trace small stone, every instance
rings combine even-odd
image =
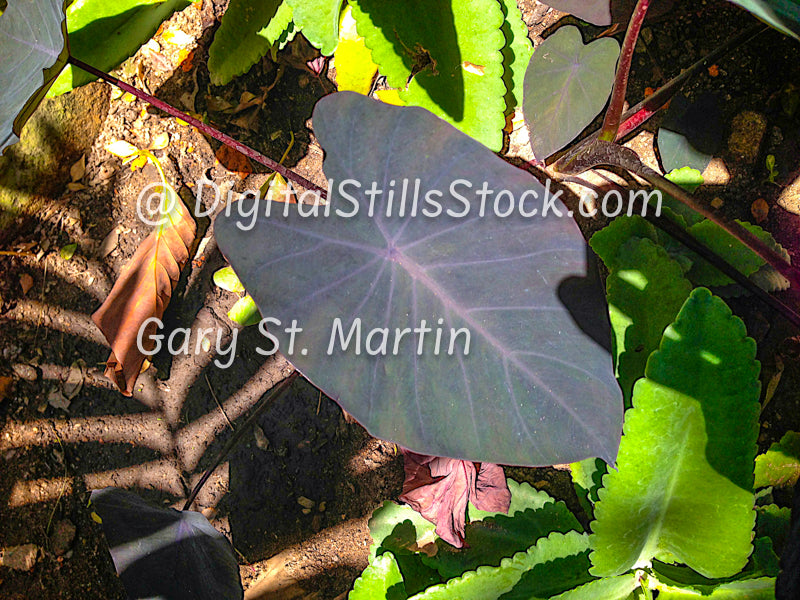
[[[37,370],[33,367],[29,365],[25,364],[15,364],[12,368],[13,372],[21,379],[31,382],[35,381],[38,377]]]
[[[760,148],[766,132],[767,120],[765,116],[753,111],[743,111],[734,117],[732,124],[732,130],[728,142],[728,150],[749,166],[754,164],[758,156]]]
[[[316,503],[308,498],[303,496],[297,498],[297,503],[305,509],[312,509]]]
[[[40,548],[33,544],[26,544],[22,545],[5,548],[0,551],[0,565],[16,570],[23,571],[30,571],[35,566],[39,559],[40,553]]]
[[[76,526],[70,521],[66,519],[56,524],[51,540],[53,551],[57,556],[65,555],[69,550],[75,538],[76,532]]]
[[[711,206],[716,209],[717,209],[721,208],[724,204],[724,203],[723,199],[719,197],[715,197],[711,202]]]
[[[790,212],[796,215],[800,215],[800,178],[795,178],[792,184],[783,189],[777,200],[778,205]]]
[[[266,435],[263,430],[260,426],[256,425],[254,428],[254,436],[257,447],[262,450],[267,450],[269,446],[269,441]]]

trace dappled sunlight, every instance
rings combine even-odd
[[[648,281],[645,275],[639,271],[633,270],[621,270],[617,272],[617,276],[622,280],[628,283],[637,289],[637,290],[644,291],[648,285]]]

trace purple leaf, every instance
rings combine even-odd
[[[436,533],[445,541],[458,548],[463,546],[467,506],[470,501],[480,510],[499,512],[507,512],[512,498],[501,466],[484,462],[476,479],[476,466],[471,462],[449,458],[421,455],[404,449],[404,467],[406,475],[400,500],[408,504],[428,520],[436,524]]]
[[[614,461],[621,433],[622,401],[608,352],[580,326],[575,301],[560,294],[573,283],[587,280],[587,244],[561,201],[527,172],[509,165],[486,148],[422,108],[389,106],[354,93],[340,92],[320,99],[313,116],[314,131],[326,152],[324,172],[333,182],[326,206],[303,204],[274,204],[268,216],[266,204],[243,197],[215,219],[216,240],[265,318],[273,318],[268,330],[294,366],[376,436],[423,454],[502,464],[547,465],[571,462],[593,455]],[[605,300],[601,286],[581,296],[605,316]],[[439,192],[441,213],[429,217],[426,196]],[[483,216],[478,192],[486,185],[491,190]],[[468,212],[453,190],[468,199]],[[514,197],[514,210],[505,216],[510,197]],[[384,193],[370,199],[372,186]],[[300,333],[287,331],[295,320]],[[419,201],[417,214],[412,213],[415,196]],[[525,193],[524,211],[517,209]]]

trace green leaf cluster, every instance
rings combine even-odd
[[[404,2],[383,2],[376,0],[350,0],[350,6],[357,30],[377,67],[404,104],[424,107],[496,151],[502,148],[505,117],[521,103],[523,77],[534,50],[515,0],[408,0]],[[221,85],[244,73],[272,49],[281,48],[298,30],[324,55],[332,55],[341,41],[339,28],[344,4],[338,0],[232,0],[209,51],[209,69],[213,83]]]

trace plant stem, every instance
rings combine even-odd
[[[721,217],[701,203],[679,186],[667,179],[648,167],[643,165],[636,173],[654,186],[679,200],[697,212],[715,223],[737,239],[773,267],[790,282],[795,289],[800,288],[800,271],[795,267],[785,260],[785,258],[736,221],[730,221]]]
[[[632,59],[635,47],[649,4],[651,0],[638,0],[634,10],[623,42],[609,106],[606,112],[600,135],[600,140],[614,141],[618,130],[624,104]]]
[[[217,456],[213,464],[209,467],[193,489],[185,502],[182,510],[189,510],[194,502],[200,490],[227,455],[237,444],[246,432],[248,432],[260,414],[286,391],[301,374],[296,370],[293,370],[291,374],[287,377],[264,398],[238,430],[232,435]]]
[[[787,305],[761,288],[728,262],[691,235],[680,226],[668,218],[646,212],[645,217],[648,221],[703,258],[713,266],[784,317],[796,327],[800,329],[800,315]]]
[[[174,117],[178,118],[193,126],[201,132],[238,151],[253,160],[280,174],[286,179],[294,182],[309,190],[317,192],[323,199],[327,197],[327,192],[323,189],[300,175],[295,173],[273,160],[253,149],[193,117],[175,108],[171,105],[112,76],[70,55],[69,63],[107,82],[112,84]]]

